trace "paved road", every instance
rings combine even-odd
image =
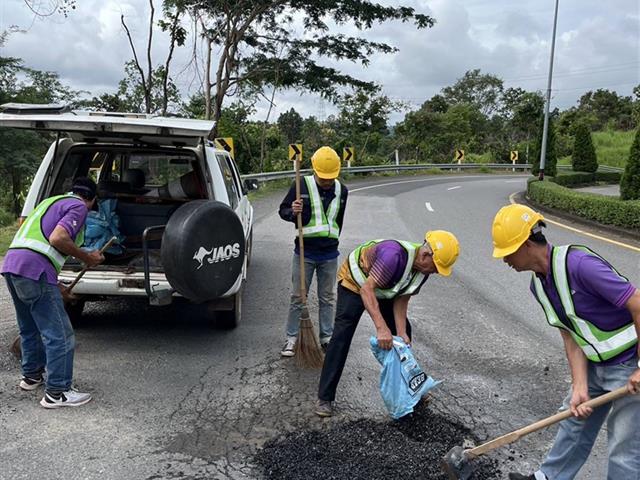
[[[619,183],[614,185],[606,185],[587,187],[576,189],[576,191],[579,191],[609,196],[618,197],[620,196],[620,187]]]
[[[29,479],[38,476],[98,479],[256,478],[249,457],[263,442],[279,433],[302,428],[326,428],[345,419],[366,417],[385,418],[384,408],[377,389],[378,368],[368,349],[371,321],[362,319],[338,394],[338,415],[327,421],[316,418],[312,412],[318,374],[298,371],[289,360],[279,357],[288,300],[293,227],[283,223],[275,213],[282,192],[257,200],[253,257],[244,302],[244,321],[234,332],[213,331],[207,321],[179,308],[153,309],[143,303],[101,302],[88,307],[87,326],[77,331],[76,379],[79,387],[94,392],[95,402],[73,411],[46,411],[37,405],[40,394],[17,391],[18,366],[5,350],[0,351],[0,479]],[[452,278],[433,277],[410,305],[416,354],[431,375],[446,381],[436,392],[434,408],[460,419],[482,437],[497,435],[554,412],[570,384],[558,333],[547,327],[538,306],[527,291],[528,276],[516,273],[491,258],[490,223],[497,209],[508,202],[509,194],[524,189],[526,176],[466,176],[385,178],[353,183],[341,247],[344,254],[364,239],[390,237],[420,240],[426,228],[452,229],[462,242],[462,253]],[[553,243],[586,242],[640,285],[638,253],[550,225],[548,236]],[[540,460],[552,439],[552,431],[531,436],[496,457],[515,468],[530,468]],[[5,289],[0,290],[0,345],[8,345],[15,332],[12,308]],[[605,450],[600,440],[581,480],[603,479]],[[311,292],[311,312],[317,311],[317,300]]]

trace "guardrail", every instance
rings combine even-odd
[[[525,171],[530,170],[531,164],[508,164],[504,163],[480,164],[462,164],[452,163],[450,164],[411,164],[389,165],[378,165],[351,167],[343,167],[340,173],[371,173],[391,171],[402,171],[425,170],[435,169],[446,170],[465,170],[485,168],[500,170],[512,170]],[[261,182],[295,177],[295,171],[291,170],[287,171],[270,172],[242,175],[242,180],[254,180]],[[303,175],[312,173],[312,169],[301,169]]]
[[[371,173],[392,171],[391,172],[437,169],[444,170],[466,170],[486,168],[494,170],[527,171],[531,170],[531,164],[490,163],[486,164],[469,163],[463,164],[452,163],[446,164],[432,164],[411,164],[389,165],[379,165],[348,167],[343,167],[340,173]],[[258,182],[263,182],[280,179],[295,178],[295,171],[289,170],[287,171],[267,172],[243,175],[241,176],[243,180],[254,180]],[[602,171],[619,172],[624,170],[621,168],[602,165],[598,168]],[[571,165],[557,165],[558,170],[572,170]],[[312,169],[302,169],[301,174],[306,175],[312,173]]]

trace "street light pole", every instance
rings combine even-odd
[[[555,0],[555,7],[553,28],[549,69],[545,107],[542,142],[540,156],[540,163],[539,180],[544,180],[544,172],[546,156],[548,132],[549,114],[551,94],[552,77],[556,32],[558,9],[559,0]]]

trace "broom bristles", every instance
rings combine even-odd
[[[306,304],[302,310],[300,320],[300,325],[298,337],[294,348],[296,363],[300,368],[317,369],[322,367],[324,359],[324,355],[316,338],[313,325],[310,319]]]

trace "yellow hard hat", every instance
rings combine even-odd
[[[451,274],[453,265],[456,261],[460,252],[459,242],[453,234],[447,231],[442,230],[426,231],[425,239],[433,252],[433,259],[438,273],[444,276],[448,276]]]
[[[333,179],[337,178],[340,172],[341,165],[340,158],[335,150],[327,146],[322,146],[314,153],[311,159],[314,172],[320,179]]]
[[[529,238],[531,231],[539,222],[545,220],[542,215],[527,206],[519,204],[511,204],[500,209],[494,219],[492,227],[492,235],[494,248],[493,253],[493,257],[498,258],[502,258],[512,254],[519,249],[522,244]]]

